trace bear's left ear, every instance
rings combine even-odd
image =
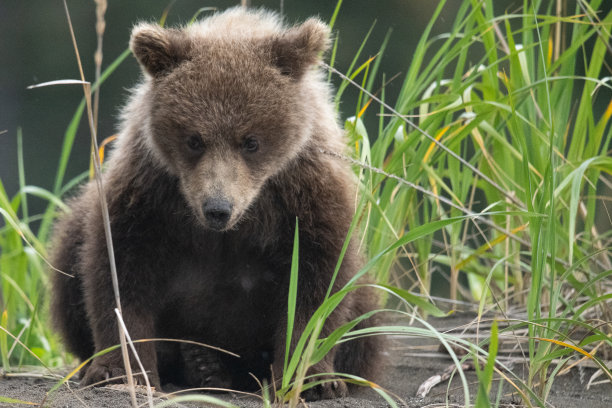
[[[130,49],[138,60],[144,71],[154,77],[160,77],[165,75],[177,66],[188,57],[191,46],[190,42],[181,30],[173,29],[165,29],[155,24],[141,23],[133,28],[130,43]]]
[[[315,18],[310,18],[300,25],[291,28],[273,40],[272,49],[272,54],[274,64],[278,67],[283,75],[289,76],[295,79],[299,79],[306,70],[318,60],[320,54],[328,48],[329,44],[330,29],[326,24]]]

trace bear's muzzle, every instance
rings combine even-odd
[[[221,231],[226,227],[232,213],[233,205],[231,202],[224,198],[215,197],[205,201],[202,208],[208,227],[214,230]]]

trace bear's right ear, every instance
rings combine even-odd
[[[160,77],[168,73],[188,57],[190,49],[190,42],[180,30],[172,29],[165,29],[157,25],[145,23],[141,23],[133,28],[130,43],[130,48],[144,70],[153,77]]]

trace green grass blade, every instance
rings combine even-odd
[[[0,330],[0,354],[4,371],[8,372],[11,370],[9,362],[8,353],[8,341],[6,332],[4,330]],[[5,308],[0,316],[0,326],[8,331],[8,312]]]
[[[23,152],[23,139],[22,130],[20,126],[17,130],[18,159],[18,163],[19,183],[21,194],[21,203],[22,215],[23,219],[29,219],[29,214],[27,200],[25,193],[23,189],[25,185],[25,174]]]
[[[334,26],[342,4],[342,0],[338,0],[333,13],[330,19],[329,26],[331,31],[332,30]]]
[[[287,375],[288,372],[289,358],[291,351],[291,347],[293,336],[293,330],[295,318],[295,313],[297,297],[298,281],[299,251],[299,230],[298,219],[296,219],[293,250],[291,266],[290,282],[289,286],[288,303],[285,355],[282,385],[283,388],[287,387],[293,375]]]
[[[479,386],[475,406],[477,408],[486,408],[490,407],[489,393],[491,389],[495,364],[498,348],[498,325],[496,320],[492,323],[490,338],[488,355],[486,363],[483,369],[480,371],[478,358],[474,357],[479,379]]]

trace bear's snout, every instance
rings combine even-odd
[[[233,204],[224,198],[215,197],[206,200],[203,205],[202,210],[208,225],[211,229],[219,231],[225,228],[232,214]]]

